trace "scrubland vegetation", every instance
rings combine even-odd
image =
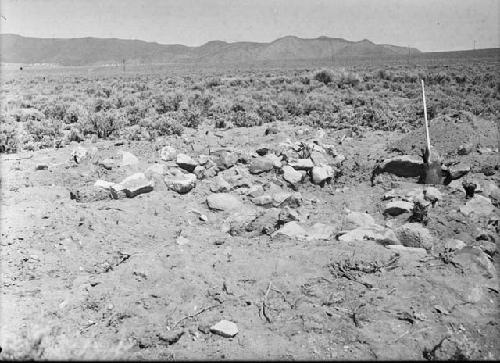
[[[332,129],[350,128],[354,132],[364,128],[407,131],[420,124],[422,117],[420,79],[424,79],[427,85],[429,116],[465,111],[487,118],[496,118],[500,109],[500,83],[497,64],[491,63],[478,64],[459,64],[451,66],[419,66],[397,65],[388,67],[358,66],[348,70],[336,68],[259,71],[229,71],[208,76],[193,74],[189,76],[163,74],[152,77],[146,74],[115,73],[108,76],[58,75],[41,75],[31,71],[4,78],[1,97],[1,142],[3,152],[15,152],[23,149],[33,150],[91,138],[123,138],[131,140],[152,140],[161,135],[180,135],[185,128],[197,128],[203,123],[219,128],[248,127],[286,120],[294,124],[315,126]]]

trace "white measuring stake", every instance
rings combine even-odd
[[[423,99],[424,115],[425,127],[426,133],[426,137],[427,147],[429,154],[429,160],[430,158],[431,147],[430,140],[429,129],[428,125],[427,114],[426,100],[424,86],[424,80],[421,80],[422,88]]]

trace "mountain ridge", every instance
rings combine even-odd
[[[188,46],[180,44],[165,44],[134,39],[106,38],[85,37],[81,38],[42,38],[26,37],[15,34],[0,34],[0,62],[5,63],[49,63],[69,66],[90,65],[109,63],[120,63],[124,60],[128,63],[136,64],[155,63],[197,62],[216,63],[246,63],[256,61],[305,60],[328,59],[338,57],[351,58],[371,56],[402,56],[408,54],[408,48],[387,44],[376,44],[366,39],[359,41],[352,41],[340,38],[333,38],[322,36],[315,38],[302,38],[291,35],[281,37],[271,42],[263,43],[246,41],[230,42],[215,40],[207,42],[200,46]],[[419,49],[411,48],[411,54],[420,54]]]

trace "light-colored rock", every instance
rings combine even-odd
[[[495,209],[490,199],[481,195],[476,195],[468,201],[464,206],[460,207],[460,212],[467,216],[475,215],[476,216],[487,216],[493,213]]]
[[[126,178],[120,183],[117,186],[116,184],[110,187],[116,192],[124,191],[128,198],[132,198],[138,195],[142,194],[147,193],[153,190],[153,182],[146,178],[145,173],[136,173]]]
[[[282,158],[273,153],[270,153],[265,156],[265,157],[271,161],[275,169],[278,169],[282,167],[281,159]]]
[[[354,229],[360,227],[371,227],[375,225],[376,225],[375,221],[372,216],[367,213],[357,212],[349,212],[346,217],[343,227],[345,230],[349,230]]]
[[[230,190],[231,189],[231,185],[221,176],[223,175],[218,175],[214,180],[210,188],[211,191],[215,193],[220,192],[226,192]]]
[[[274,166],[274,164],[272,160],[266,156],[255,158],[251,161],[251,162],[248,168],[249,172],[252,174],[258,174],[272,170],[273,170]]]
[[[94,187],[105,189],[109,189],[110,188],[115,187],[116,183],[111,182],[103,180],[98,180],[94,183]]]
[[[384,214],[392,216],[397,216],[402,214],[411,212],[413,208],[413,203],[409,202],[401,201],[390,201],[386,206],[384,210]]]
[[[319,185],[329,181],[334,175],[334,170],[331,166],[327,165],[323,165],[325,166],[314,166],[312,169],[312,180],[314,184],[319,184]]]
[[[247,195],[250,197],[255,198],[263,195],[264,194],[264,190],[262,186],[263,185],[252,185],[248,190],[246,194]]]
[[[201,165],[206,165],[210,160],[210,156],[202,154],[201,153],[198,157],[198,164]]]
[[[231,338],[238,334],[239,330],[236,324],[230,321],[226,320],[221,320],[221,321],[211,327],[210,326],[210,331],[215,334],[219,335],[226,338]]]
[[[312,160],[308,158],[306,159],[299,159],[288,162],[290,163],[288,164],[296,170],[307,170],[305,171],[311,170],[314,166],[314,164]]]
[[[434,203],[440,200],[442,200],[442,193],[435,187],[434,187],[426,186],[423,191],[424,199],[430,202]]]
[[[307,232],[300,224],[295,221],[293,221],[285,224],[282,228],[275,232],[274,232],[272,236],[286,236],[290,238],[295,238],[299,239],[306,238],[307,236]]]
[[[231,194],[225,193],[215,193],[217,194],[212,194],[207,197],[207,204],[210,209],[220,211],[234,211],[241,210],[243,206],[242,201],[238,197]]]
[[[189,172],[192,173],[197,165],[197,162],[193,160],[190,156],[182,153],[178,153],[176,157],[176,162],[179,167]]]
[[[89,154],[88,150],[85,148],[81,146],[78,146],[77,148],[72,151],[71,156],[73,160],[77,163],[79,163],[84,160],[88,158]]]
[[[195,174],[185,174],[181,172],[174,169],[171,173],[165,176],[164,181],[168,189],[172,190],[180,194],[186,194],[196,186],[196,181],[197,179]]]
[[[434,238],[428,229],[424,227],[418,223],[406,223],[395,230],[396,236],[403,246],[412,247],[423,248],[427,250],[433,249],[434,242]]]
[[[133,154],[129,152],[125,151],[122,151],[122,158],[121,165],[122,167],[129,166],[133,166],[138,164],[139,163],[139,159]]]
[[[332,226],[326,224],[320,223],[316,223],[308,230],[307,231],[307,240],[327,240],[331,238],[331,237],[335,232],[335,228]]]
[[[450,174],[451,179],[454,180],[458,179],[466,175],[471,171],[471,167],[470,164],[462,163],[457,163],[459,164],[448,167],[448,170]]]
[[[160,156],[161,160],[167,161],[171,161],[176,159],[177,154],[177,150],[173,147],[169,145],[165,145],[160,151]]]
[[[427,255],[427,250],[423,248],[412,247],[408,247],[403,245],[399,245],[395,244],[397,245],[386,245],[386,248],[390,249],[401,254],[401,253],[405,253],[410,254],[417,257],[423,257]]]
[[[303,174],[299,171],[295,170],[292,166],[287,165],[282,168],[283,172],[283,179],[289,183],[291,185],[295,187],[301,182],[303,178]]]
[[[221,170],[225,170],[230,168],[235,165],[238,161],[238,155],[235,153],[225,149],[221,149],[213,152],[210,155],[213,157],[216,164],[220,171]]]
[[[315,166],[319,166],[328,165],[328,161],[324,154],[316,151],[315,151],[313,152],[312,152],[310,157],[313,162],[313,163]]]
[[[448,239],[444,241],[444,246],[443,246],[445,250],[453,251],[458,250],[462,248],[466,247],[465,241],[464,243],[463,241],[456,239]]]
[[[342,234],[338,238],[339,241],[346,242],[351,242],[367,240],[372,240],[385,245],[392,244],[400,244],[395,234],[392,230],[381,227],[381,226],[376,225],[371,227],[359,227]]]
[[[177,245],[178,245],[182,246],[187,244],[189,243],[189,239],[187,239],[187,238],[183,236],[178,236],[180,237],[177,237],[176,241]]]

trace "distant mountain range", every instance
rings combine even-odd
[[[210,64],[221,63],[249,63],[263,61],[314,60],[342,58],[408,56],[409,48],[383,44],[376,44],[368,40],[356,41],[350,41],[339,38],[322,37],[311,39],[305,39],[293,36],[286,36],[269,43],[243,42],[228,43],[223,41],[211,41],[199,47],[190,47],[182,45],[165,45],[153,42],[134,40],[91,38],[72,38],[68,39],[52,38],[33,38],[10,34],[0,34],[0,61],[4,63],[47,63],[71,66],[109,64],[118,64],[124,61],[128,64],[171,63],[201,62]],[[421,54],[417,48],[411,48],[411,55]]]

